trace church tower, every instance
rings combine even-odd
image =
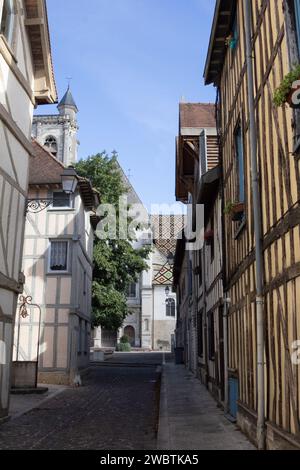
[[[33,137],[43,146],[48,150],[60,161],[67,166],[74,164],[77,160],[77,150],[79,143],[77,138],[77,134],[79,129],[77,122],[77,117],[78,109],[71,92],[70,87],[69,87],[58,105],[59,114],[47,115],[35,115],[33,121],[33,130],[32,128]]]

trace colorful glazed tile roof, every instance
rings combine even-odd
[[[179,215],[151,215],[151,225],[155,247],[162,253],[167,257],[170,253],[175,255],[175,253],[178,235],[182,232],[185,224],[185,216]]]
[[[173,281],[173,268],[167,263],[166,265],[161,268],[154,278],[153,283],[153,284],[160,285],[172,285]]]

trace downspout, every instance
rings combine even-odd
[[[229,385],[228,362],[228,309],[230,301],[230,299],[226,299],[224,296],[223,309],[223,332],[224,340],[223,338],[224,344],[223,342],[224,356],[224,412],[226,416],[229,412]]]
[[[257,325],[257,428],[257,441],[259,450],[265,450],[265,372],[264,351],[265,347],[264,332],[264,311],[263,288],[263,257],[262,234],[262,223],[260,199],[259,179],[257,157],[257,133],[255,117],[254,92],[252,36],[251,29],[252,20],[251,7],[251,0],[245,0],[245,16],[246,46],[248,85],[249,126],[250,138],[250,149],[252,189],[253,197],[254,226],[255,242],[256,276],[256,303]]]
[[[206,290],[206,256],[205,254],[206,246],[204,243],[202,251],[203,278],[203,295],[204,303],[203,307],[204,325],[204,344],[205,366],[205,385],[208,390],[209,387],[209,365],[208,360],[209,362],[208,345],[208,334],[207,315],[207,311]]]
[[[231,300],[226,298],[226,287],[227,283],[226,266],[226,243],[225,232],[226,234],[225,225],[225,200],[224,177],[223,154],[221,128],[221,118],[217,108],[222,106],[220,89],[219,85],[217,89],[216,108],[216,120],[218,140],[219,157],[221,176],[221,190],[220,188],[222,205],[221,223],[222,251],[222,278],[224,299],[223,300],[223,332],[224,368],[224,412],[226,416],[229,412],[229,385],[228,362],[228,309]]]

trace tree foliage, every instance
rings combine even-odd
[[[149,254],[149,248],[133,249],[132,240],[101,240],[96,237],[94,245],[94,272],[92,306],[94,326],[101,326],[109,330],[115,330],[121,327],[128,313],[126,298],[126,293],[130,284],[137,281],[141,272],[148,268],[146,260]],[[94,188],[100,192],[101,203],[114,205],[118,218],[118,208],[119,198],[128,191],[122,177],[115,152],[111,157],[104,152],[80,161],[76,166],[78,174],[91,180]]]

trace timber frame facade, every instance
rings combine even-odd
[[[264,269],[265,384],[266,393],[265,406],[266,432],[266,444],[268,449],[281,449],[300,448],[300,367],[292,362],[293,345],[300,337],[300,192],[299,111],[294,111],[287,105],[277,108],[273,103],[274,92],[295,63],[299,63],[300,45],[297,41],[295,14],[296,2],[285,0],[252,0],[252,37],[256,120],[258,139],[258,159],[262,222]],[[255,268],[253,202],[251,186],[249,119],[247,92],[247,74],[243,0],[217,0],[216,7],[205,72],[205,84],[214,84],[218,90],[218,128],[223,176],[222,180],[224,204],[242,203],[241,219],[235,221],[228,215],[224,215],[225,241],[225,294],[231,301],[228,313],[228,380],[229,407],[233,415],[237,409],[237,422],[256,444],[257,398],[257,362],[255,286]],[[226,46],[226,39],[230,35],[235,41],[231,48]]]
[[[177,138],[176,168],[176,199],[191,204],[195,209],[196,205],[203,205],[205,243],[193,250],[189,250],[187,245],[189,241],[184,237],[177,242],[174,271],[174,288],[177,292],[178,306],[178,314],[176,334],[176,341],[177,347],[184,347],[184,361],[186,365],[207,387],[218,402],[224,404],[224,345],[223,312],[222,216],[222,206],[218,144],[215,116],[215,106],[211,104],[195,103],[180,103],[179,134]],[[201,228],[196,226],[196,210],[188,215],[188,221],[197,231]]]
[[[31,135],[33,109],[37,104],[54,103],[57,99],[51,59],[50,43],[47,18],[46,4],[44,0],[0,0],[0,164],[0,421],[8,415],[12,352],[13,327],[18,296],[23,291],[24,277],[21,272],[22,254],[24,238],[25,212],[28,184],[28,176],[29,160],[33,154]]]

